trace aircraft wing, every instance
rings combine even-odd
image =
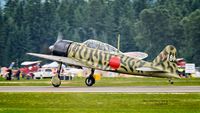
[[[26,62],[22,62],[21,65],[28,66],[28,65],[32,65],[40,63],[42,61],[24,61]]]
[[[64,63],[73,65],[77,66],[86,67],[91,67],[86,65],[85,65],[79,61],[75,59],[71,58],[64,57],[51,55],[42,54],[32,53],[26,53],[29,55],[37,57],[46,59],[55,61],[59,62],[63,62]]]

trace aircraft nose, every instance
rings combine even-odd
[[[49,48],[50,51],[53,52],[54,45],[51,45]]]

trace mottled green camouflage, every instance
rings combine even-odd
[[[160,77],[175,78],[179,78],[179,77],[176,72],[177,68],[177,66],[175,62],[176,60],[176,49],[175,47],[170,45],[166,46],[164,50],[157,56],[153,62],[149,62],[124,55],[123,53],[111,53],[97,49],[90,48],[84,45],[85,44],[75,43],[75,42],[70,45],[67,55],[69,58],[73,58],[79,61],[92,68],[103,70],[129,74],[133,75],[150,76]],[[116,56],[120,58],[120,66],[118,69],[114,69],[110,67],[109,62],[112,56]],[[148,71],[142,70],[137,70],[140,68],[146,68],[153,69]]]

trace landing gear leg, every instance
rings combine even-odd
[[[55,76],[53,76],[51,81],[53,86],[55,87],[59,87],[61,85],[60,74],[62,66],[62,62],[60,62],[59,65],[57,72]]]
[[[175,84],[174,83],[172,79],[169,79],[169,83],[171,84]]]
[[[91,74],[85,79],[85,84],[88,86],[93,86],[91,85],[95,84],[95,78],[93,77],[95,69],[92,68],[91,70]]]

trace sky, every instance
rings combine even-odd
[[[5,1],[4,0],[0,0],[0,5],[3,6],[5,5]]]

